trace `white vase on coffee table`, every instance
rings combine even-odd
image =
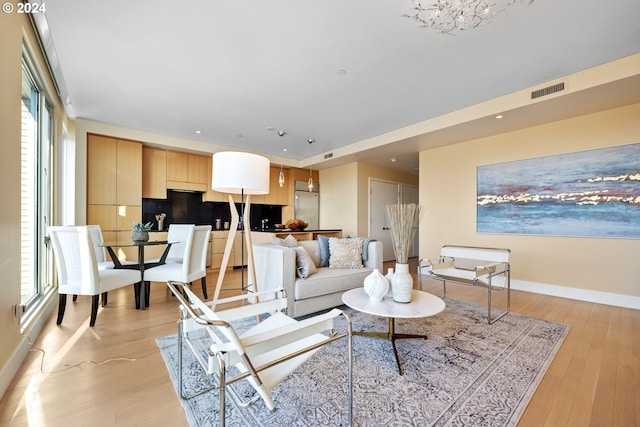
[[[400,303],[407,303],[411,302],[413,286],[413,279],[409,271],[409,264],[396,263],[396,269],[394,275],[393,273],[391,284],[393,300]]]

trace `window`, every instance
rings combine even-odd
[[[53,140],[52,109],[33,66],[26,50],[23,54],[22,75],[21,119],[21,288],[21,303],[28,311],[40,300],[52,285],[52,256],[46,241],[46,226],[49,224],[52,210],[51,187],[51,157]]]

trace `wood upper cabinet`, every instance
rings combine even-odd
[[[100,224],[105,241],[112,241],[116,240],[131,241],[131,227],[133,222],[141,221],[142,187],[142,143],[135,141],[125,140],[99,135],[87,134],[87,224]],[[135,247],[130,250],[119,251],[118,256],[122,259],[135,259]]]
[[[142,144],[139,142],[117,139],[116,182],[116,201],[118,205],[122,205],[141,206],[142,190]]]
[[[88,134],[87,139],[87,204],[112,205],[116,205],[117,150],[117,139],[106,137],[98,135]]]
[[[208,171],[208,165],[207,161],[210,156],[205,156],[199,155],[189,154],[187,159],[188,169],[188,182],[194,183],[205,184],[210,184],[211,179],[211,175]]]
[[[280,167],[271,167],[270,172],[270,187],[269,194],[265,195],[264,203],[274,205],[288,205],[288,187],[290,184],[290,180],[288,176],[289,175],[288,170],[282,168],[285,178],[285,182],[284,187],[279,187],[279,181]]]
[[[142,146],[139,142],[124,140],[98,135],[88,134],[87,139],[87,205],[130,205],[141,206],[142,189]]]
[[[188,182],[188,154],[179,152],[171,151],[166,151],[166,177],[167,181]]]
[[[205,193],[207,184],[210,180],[210,175],[207,174],[208,170],[207,156],[171,151],[167,151],[167,163],[166,176],[167,188],[173,189],[201,191]]]
[[[166,192],[167,188],[166,184],[167,178],[167,151],[165,150],[148,147],[143,147],[142,152],[142,198],[166,199],[167,195]]]

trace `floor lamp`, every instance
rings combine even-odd
[[[239,223],[239,216],[231,194],[241,194],[244,235],[247,252],[247,261],[249,273],[249,286],[253,285],[252,291],[258,291],[256,280],[251,238],[250,215],[250,195],[260,195],[269,193],[270,165],[269,160],[262,156],[250,153],[229,151],[213,153],[212,170],[212,190],[230,194],[228,196],[231,213],[231,220],[228,238],[225,248],[213,300],[218,299]],[[244,282],[244,272],[241,278]]]

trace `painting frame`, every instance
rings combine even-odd
[[[481,234],[508,234],[552,236],[640,239],[640,142],[627,144],[477,166],[476,217],[476,231]]]

